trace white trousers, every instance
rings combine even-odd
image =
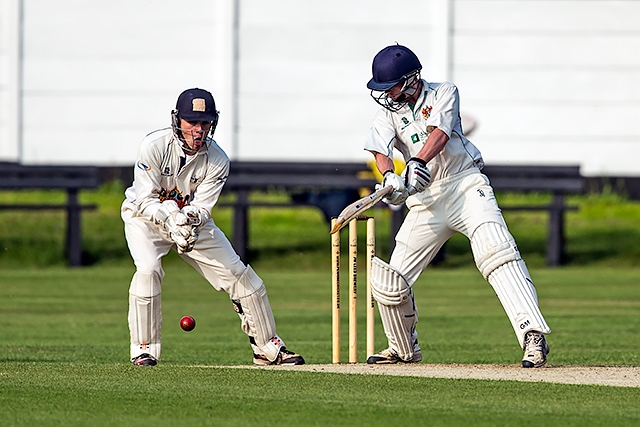
[[[130,351],[132,359],[143,353],[149,353],[160,360],[161,354],[161,331],[162,321],[160,287],[165,274],[160,260],[170,251],[174,244],[166,232],[144,217],[134,216],[135,209],[125,201],[121,212],[127,243],[136,268],[130,291],[129,320],[131,339]],[[235,286],[247,269],[222,231],[211,220],[199,228],[199,237],[192,251],[179,255],[192,266],[217,290],[231,295]],[[159,282],[155,291],[135,283],[139,277],[148,277]],[[135,288],[137,295],[130,295]]]
[[[470,239],[475,231],[483,224],[493,222],[507,227],[496,201],[489,179],[478,170],[473,169],[434,183],[424,192],[410,198],[407,203],[409,211],[396,237],[396,246],[391,256],[389,264],[400,272],[407,280],[409,284],[413,284],[449,238],[459,231]],[[526,268],[517,270],[522,272],[522,277],[512,279],[507,277],[500,283],[496,280],[490,280],[514,328],[521,345],[525,330],[516,326],[522,316],[538,319],[539,331],[545,333],[550,331],[539,310],[532,281],[530,289],[523,289],[519,284],[527,281],[528,275]],[[521,304],[520,301],[534,301],[530,304]],[[517,307],[510,308],[514,301]]]
[[[200,227],[199,237],[192,251],[179,255],[187,262],[195,268],[216,290],[229,293],[229,288],[242,276],[247,266],[242,262],[224,233],[223,233],[212,220]],[[157,273],[161,280],[164,276],[161,260],[172,249],[173,243],[166,232],[160,230],[158,226],[142,217],[132,215],[133,211],[125,206],[122,210],[122,216],[125,226],[125,235],[129,249],[137,271],[150,274]]]
[[[409,211],[396,237],[396,245],[390,260],[390,265],[400,271],[410,284],[413,284],[449,238],[459,231],[469,239],[477,227],[486,222],[495,222],[506,226],[488,179],[476,169],[472,169],[434,183],[424,192],[410,198],[407,203]]]

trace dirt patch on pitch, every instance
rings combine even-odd
[[[640,367],[580,367],[548,366],[536,369],[526,369],[512,365],[447,365],[433,364],[387,365],[345,364],[315,365],[311,364],[298,366],[236,366],[234,368],[292,370],[299,371],[350,374],[387,375],[438,378],[469,379],[499,380],[572,384],[584,384],[629,387],[640,387]]]

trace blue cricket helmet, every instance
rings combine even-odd
[[[410,49],[404,46],[396,44],[384,48],[373,58],[372,69],[373,78],[368,82],[367,86],[370,90],[379,91],[385,91],[390,89],[413,73],[420,71],[422,67],[418,58]]]

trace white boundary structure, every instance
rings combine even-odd
[[[579,164],[587,176],[638,176],[635,158],[640,151],[640,128],[634,124],[640,113],[640,57],[630,53],[640,50],[640,2],[608,0],[577,1],[491,0],[399,0],[391,4],[384,0],[329,0],[318,3],[289,0],[191,0],[188,8],[167,0],[92,2],[32,0],[0,0],[0,160],[28,164],[64,164],[127,165],[133,162],[137,145],[148,131],[168,124],[169,111],[178,93],[187,87],[200,86],[212,90],[222,115],[216,138],[233,160],[346,161],[370,160],[360,144],[377,107],[369,98],[366,86],[372,58],[381,47],[396,42],[410,46],[423,61],[423,77],[431,81],[452,80],[460,88],[463,113],[479,124],[471,137],[489,164]]]
[[[21,40],[20,34],[22,33],[21,0],[0,0],[0,160],[15,160],[22,157],[20,152],[21,130],[21,77],[22,73]]]

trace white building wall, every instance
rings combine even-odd
[[[20,0],[0,0],[0,161],[9,161],[16,162],[20,157],[19,147],[20,133],[20,43]]]
[[[170,124],[170,112],[180,91],[190,87],[206,87],[213,91],[224,89],[216,79],[216,73],[224,72],[215,63],[224,52],[217,51],[214,4],[206,0],[189,0],[190,7],[178,7],[175,2],[161,1],[112,0],[108,2],[24,0],[23,130],[22,151],[24,163],[45,164],[126,164],[134,162],[140,140],[150,131]]]
[[[365,86],[371,74],[371,60],[378,50],[397,41],[412,48],[423,62],[423,77],[432,81],[451,80],[460,87],[462,112],[474,118],[479,124],[471,136],[489,163],[581,164],[584,173],[591,175],[639,175],[634,159],[640,148],[640,129],[634,125],[640,110],[640,22],[640,1],[588,0],[355,0],[304,2],[297,0],[189,0],[188,7],[166,0],[93,2],[73,0],[0,0],[0,161],[20,161],[27,164],[75,164],[126,165],[134,162],[139,142],[148,131],[169,125],[169,113],[180,90],[200,86],[212,90],[222,115],[216,139],[232,158],[244,160],[364,160],[370,157],[360,147],[376,107]],[[22,31],[17,18],[21,5],[24,17]]]
[[[239,123],[239,150],[236,154],[240,159],[299,160],[368,160],[372,157],[362,149],[362,141],[377,108],[365,85],[371,77],[371,62],[375,54],[385,46],[396,43],[411,45],[419,56],[426,58],[425,69],[430,74],[445,75],[447,67],[447,58],[439,52],[447,41],[446,0],[359,1],[329,0],[321,2],[242,0],[240,4]]]
[[[504,0],[492,1],[456,0],[454,11],[454,34],[453,77],[462,94],[462,109],[473,114],[479,124],[472,137],[482,151],[487,163],[512,163],[581,164],[583,175],[638,175],[640,171],[636,159],[640,153],[640,128],[637,124],[640,113],[640,14],[640,1],[560,1]]]

